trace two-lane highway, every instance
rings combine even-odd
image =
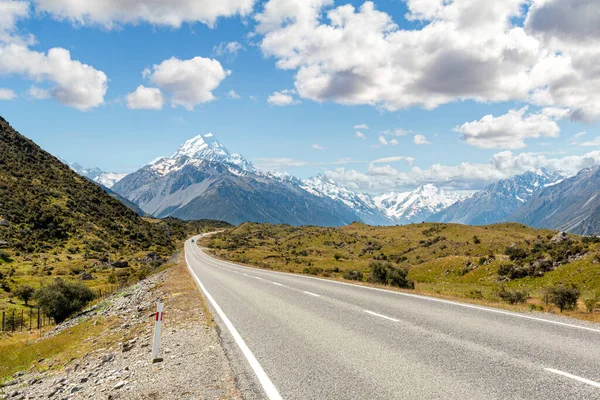
[[[600,327],[537,314],[520,314],[432,298],[353,285],[309,277],[249,268],[214,259],[189,240],[185,244],[186,259],[191,271],[211,305],[223,335],[238,346],[244,367],[254,375],[262,397],[273,399],[477,399],[600,399]]]

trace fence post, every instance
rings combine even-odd
[[[154,335],[152,355],[152,362],[158,362],[163,360],[158,357],[159,352],[160,342],[160,334],[163,316],[164,303],[157,303],[157,311],[155,317],[155,324]]]
[[[16,331],[15,330],[15,311],[13,308],[12,313],[12,332]]]
[[[5,330],[5,311],[2,311],[2,332],[6,331]]]
[[[38,329],[42,328],[40,326],[40,308],[38,305],[37,312],[37,329]]]

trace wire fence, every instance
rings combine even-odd
[[[54,320],[46,315],[38,306],[31,306],[27,309],[9,309],[1,312],[1,319],[0,332],[23,332],[39,330],[48,326],[55,326],[56,324]],[[122,289],[121,285],[117,286],[112,286],[97,290],[96,295],[96,300],[102,300],[107,298],[118,292]]]

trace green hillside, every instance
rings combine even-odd
[[[518,291],[528,293],[530,306],[539,308],[546,289],[559,284],[569,286],[574,283],[581,291],[584,298],[600,292],[600,245],[597,238],[569,235],[563,240],[554,239],[558,232],[533,228],[511,223],[484,226],[469,226],[454,224],[426,223],[389,227],[374,227],[357,223],[341,228],[301,227],[247,223],[204,240],[203,244],[209,247],[219,257],[268,269],[317,275],[338,279],[351,278],[368,283],[374,263],[385,263],[395,269],[408,270],[407,277],[414,281],[417,292],[488,302],[500,302],[501,291]]]

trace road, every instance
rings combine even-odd
[[[255,397],[274,399],[514,399],[600,399],[600,328],[596,325],[539,314],[520,314],[437,299],[246,267],[214,259],[189,240],[185,244],[186,260],[195,278],[209,300],[225,342],[236,348],[234,357],[243,370],[242,375],[255,381]]]

